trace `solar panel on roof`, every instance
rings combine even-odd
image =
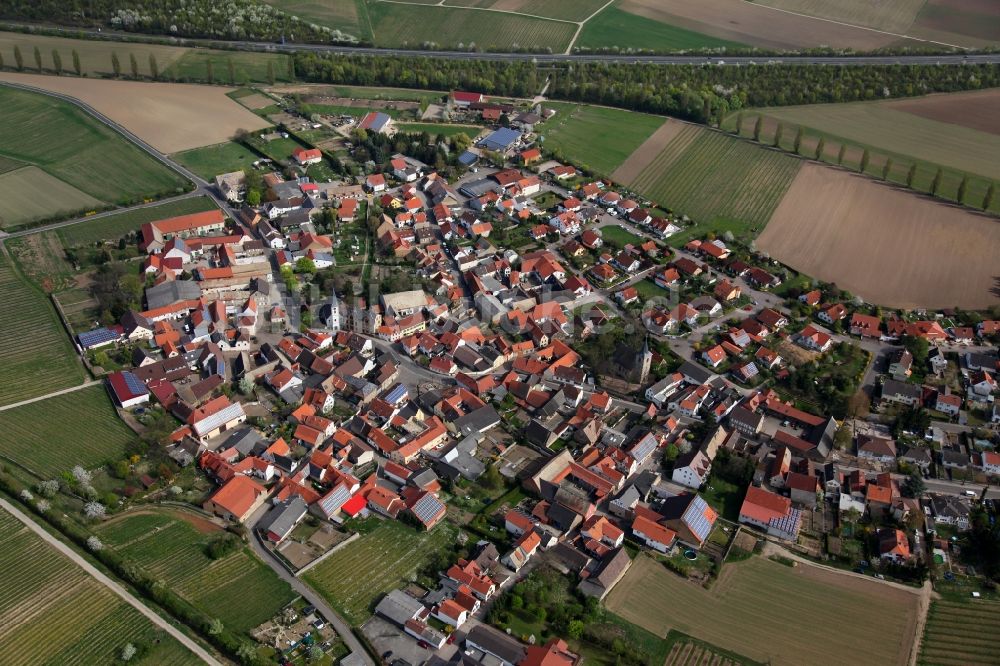
[[[88,348],[116,340],[120,336],[116,332],[104,327],[94,330],[78,334],[78,339],[80,343],[84,348]]]
[[[412,510],[415,516],[422,522],[426,524],[435,518],[444,506],[434,495],[427,493],[415,504]]]
[[[706,512],[708,508],[707,504],[701,496],[697,496],[690,504],[685,512],[683,517],[685,523],[691,531],[700,541],[704,541],[708,536],[713,524],[706,516]]]
[[[143,395],[149,392],[141,380],[133,374],[129,372],[122,372],[123,378],[130,393],[134,395]]]

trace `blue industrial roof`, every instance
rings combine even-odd
[[[492,150],[504,150],[508,148],[522,136],[519,131],[508,128],[500,128],[493,132],[481,141],[481,145],[486,148]]]
[[[480,158],[476,154],[471,151],[467,150],[457,158],[459,163],[465,166],[470,166],[476,162]]]

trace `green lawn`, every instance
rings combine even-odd
[[[430,103],[440,103],[447,98],[449,93],[445,91],[422,90],[402,88],[384,87],[349,86],[330,86],[333,95],[343,97],[358,99],[401,101],[426,101]]]
[[[154,576],[165,581],[171,589],[211,616],[219,618],[227,628],[237,632],[246,632],[273,616],[296,597],[294,591],[248,549],[244,547],[215,561],[206,554],[205,547],[214,538],[222,534],[222,530],[205,531],[184,519],[186,514],[163,510],[153,514],[133,514],[101,526],[97,531],[104,542]]]
[[[8,260],[0,253],[0,289],[8,315],[0,319],[0,405],[10,404],[82,383],[84,376],[83,367],[79,362],[53,307],[41,291],[31,286],[18,274]],[[5,435],[0,447],[16,447],[30,454],[39,441],[29,445],[14,441]],[[16,410],[0,413],[0,420],[7,418]]]
[[[746,490],[717,477],[711,477],[705,489],[701,494],[708,504],[717,510],[722,517],[732,521],[737,521]]]
[[[678,51],[698,49],[746,48],[745,44],[721,39],[679,27],[663,23],[622,10],[616,4],[608,7],[586,23],[575,43],[573,48],[588,49],[644,49],[658,51]]]
[[[153,206],[114,214],[59,229],[56,232],[65,247],[75,247],[93,243],[102,240],[115,240],[130,232],[137,230],[145,223],[176,216],[211,210],[218,207],[207,195],[182,199]]]
[[[614,109],[567,103],[546,103],[545,107],[554,108],[558,112],[553,118],[538,126],[536,131],[544,137],[544,146],[561,154],[565,159],[586,169],[595,171],[602,175],[608,176],[629,157],[665,121],[663,117]]]
[[[0,453],[23,465],[44,478],[51,478],[78,465],[91,469],[123,457],[126,444],[136,438],[135,434],[118,418],[105,387],[98,385],[0,412],[0,430],[5,434],[0,443]]]
[[[110,204],[134,202],[145,198],[171,194],[186,186],[184,179],[149,156],[108,128],[94,120],[74,105],[43,95],[0,86],[0,105],[3,109],[3,121],[0,125],[0,155],[37,166],[58,179],[99,200]]]
[[[375,604],[386,593],[404,584],[423,568],[435,552],[444,550],[454,543],[454,529],[444,522],[428,533],[400,522],[371,518],[379,523],[375,528],[341,549],[305,574],[304,578],[353,625],[360,625],[370,616]]]
[[[626,229],[620,226],[607,226],[600,229],[601,234],[603,239],[606,243],[615,245],[619,247],[623,247],[627,244],[640,245],[644,239],[632,233]]]
[[[0,542],[0,560],[6,565],[0,569],[0,615],[6,618],[0,637],[0,649],[7,664],[105,664],[120,663],[118,658],[126,644],[131,643],[139,650],[131,663],[164,666],[191,666],[202,662],[175,640],[157,628],[144,616],[5,511],[0,510],[0,528],[5,536]]]
[[[301,104],[299,110],[305,115],[309,116],[314,114],[329,115],[349,115],[358,118],[362,117],[368,113],[374,111],[382,112],[394,119],[405,117],[414,118],[414,112],[407,110],[376,108],[375,106],[367,107],[350,106],[329,104]]]
[[[212,181],[216,175],[236,171],[252,168],[252,163],[260,158],[257,154],[242,144],[230,141],[225,143],[190,150],[172,155],[174,159],[206,180]]]

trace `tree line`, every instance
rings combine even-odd
[[[128,32],[200,38],[255,41],[358,44],[358,38],[345,32],[303,21],[258,0],[228,0],[223,3],[210,0],[6,0],[0,4],[0,19],[35,21],[85,27],[107,27]]]
[[[703,123],[719,124],[728,113],[749,107],[779,106],[872,100],[979,89],[1000,86],[1000,66],[992,64],[955,65],[816,65],[804,66],[780,64],[731,67],[700,65],[601,63],[546,63],[445,59],[418,57],[365,57],[310,53],[295,53],[295,72],[306,80],[329,83],[448,90],[471,90],[493,95],[532,97],[549,81],[548,98],[584,102],[672,116]]]

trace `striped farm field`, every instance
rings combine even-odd
[[[200,663],[198,659],[173,639],[159,631],[140,613],[60,553],[46,544],[34,533],[8,513],[0,509],[0,530],[5,536],[0,542],[0,601],[0,652],[6,665],[43,664],[79,665],[116,663],[125,645],[131,643],[139,650],[133,663],[184,666]]]
[[[607,609],[660,637],[677,631],[722,650],[776,666],[821,666],[842,661],[831,657],[829,636],[846,636],[863,649],[853,650],[849,661],[858,666],[906,666],[917,625],[917,593],[893,588],[873,581],[809,565],[790,567],[759,557],[727,565],[710,590],[690,583],[653,559],[640,555],[605,600]],[[817,617],[825,618],[821,624],[802,620]],[[778,627],[795,627],[790,631],[774,630]]]
[[[53,307],[42,292],[32,287],[18,274],[8,258],[0,253],[0,289],[8,316],[0,317],[0,407],[80,384],[85,380],[83,368],[76,358],[74,351]]]
[[[933,602],[929,613],[918,663],[927,666],[984,666],[1000,664],[1000,652],[997,648],[996,637],[1000,632],[1000,602],[983,600],[947,601]]]
[[[0,430],[4,435],[0,440],[0,453],[44,478],[51,478],[78,465],[91,469],[123,457],[126,445],[136,436],[119,418],[104,387],[96,385],[76,391],[38,401],[0,412]]]
[[[138,231],[142,224],[171,217],[210,210],[217,207],[208,196],[201,196],[181,199],[152,206],[114,214],[62,228],[55,231],[65,247],[76,247],[104,240],[117,240],[129,232]]]
[[[801,165],[800,160],[776,151],[769,151],[718,132],[687,124],[628,185],[660,206],[687,215],[700,225],[710,225],[701,231],[709,230],[712,224],[721,219],[737,220],[743,223],[753,232],[759,231],[766,223],[788,189]]]
[[[375,605],[383,595],[405,583],[424,567],[434,552],[443,550],[454,542],[454,530],[444,522],[427,533],[396,521],[380,521],[375,529],[345,546],[306,573],[303,577],[352,624],[359,625],[369,618]]]
[[[157,578],[165,581],[171,589],[208,614],[221,620],[226,627],[237,632],[246,632],[273,616],[296,597],[289,585],[279,579],[275,573],[244,547],[216,561],[207,556],[205,546],[223,532],[212,523],[195,515],[166,510],[150,511],[145,510],[141,513],[126,514],[103,525],[96,531],[106,544]]]
[[[377,47],[419,47],[425,45],[435,45],[441,48],[458,48],[473,45],[482,51],[507,51],[517,49],[539,52],[564,52],[578,27],[571,23],[504,13],[449,7],[376,2],[368,6]]]

